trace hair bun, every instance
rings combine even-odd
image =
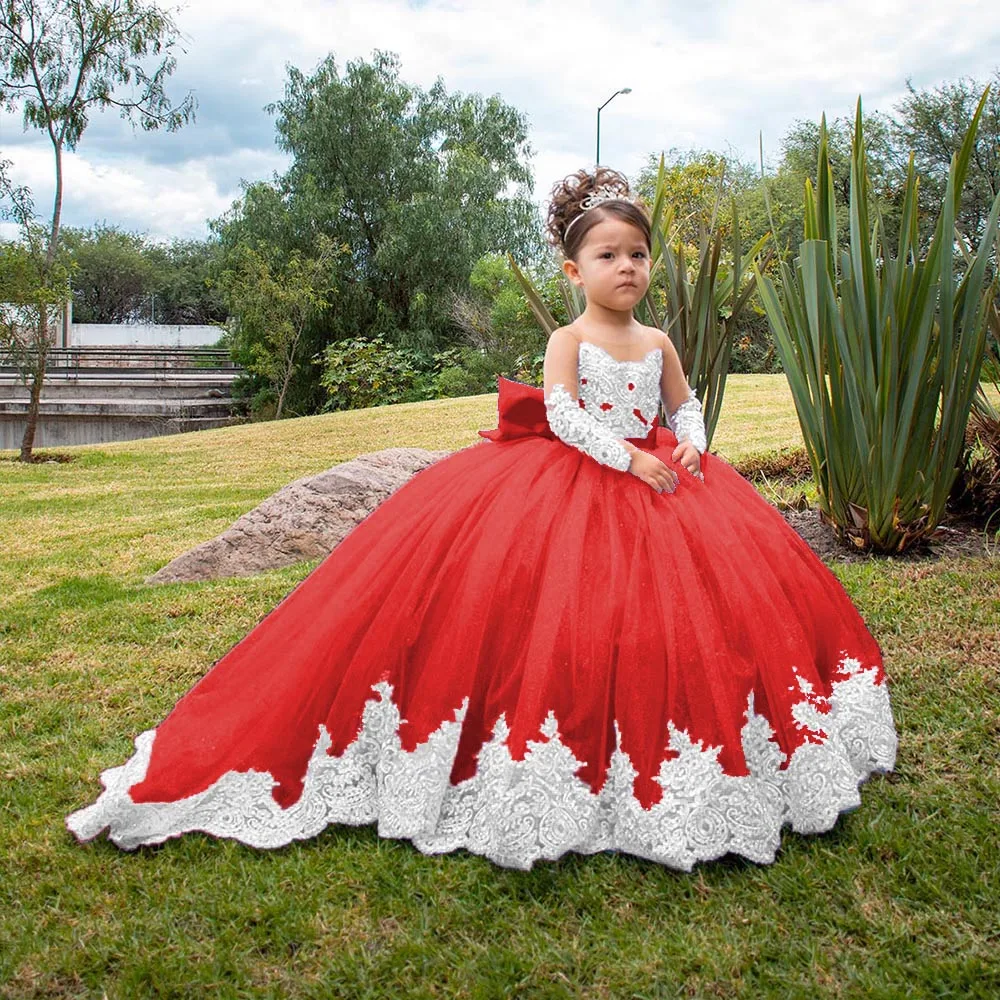
[[[601,188],[614,191],[624,198],[630,198],[631,194],[628,180],[623,174],[610,168],[598,166],[594,173],[581,169],[557,182],[552,189],[546,228],[552,240],[559,246],[563,246],[566,231],[572,221],[584,211],[583,202]]]

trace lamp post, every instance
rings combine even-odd
[[[619,90],[612,94],[597,110],[597,132],[596,155],[595,165],[599,165],[600,161],[600,114],[602,109],[615,97],[619,94],[626,94],[631,93],[631,88],[627,87]]]

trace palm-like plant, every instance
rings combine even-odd
[[[805,186],[805,238],[793,266],[782,260],[780,288],[757,270],[756,279],[792,394],[819,493],[821,516],[856,547],[900,552],[936,531],[954,480],[972,402],[977,391],[996,279],[986,281],[987,254],[996,236],[1000,196],[995,201],[977,252],[956,259],[955,217],[988,87],[961,146],[951,162],[947,187],[933,239],[924,256],[920,257],[914,157],[909,159],[898,245],[889,247],[879,215],[869,221],[870,194],[859,97],[852,152],[849,247],[837,246],[835,206],[824,116],[821,125],[816,190],[807,178]]]
[[[1000,356],[994,344],[1000,343],[1000,311],[994,301],[990,314],[988,326],[992,332],[994,343],[987,343],[978,391],[974,399],[965,437],[965,447],[962,454],[960,474],[948,498],[949,506],[972,516],[986,519],[987,527],[1000,512],[1000,408],[988,396],[984,386],[991,384],[995,394],[1000,392]],[[1000,236],[997,237],[996,258],[1000,262]]]
[[[670,203],[664,159],[661,155],[651,214],[652,247],[650,288],[636,311],[641,322],[664,330],[675,346],[688,379],[703,404],[707,443],[711,443],[720,412],[736,323],[755,287],[753,278],[743,281],[752,263],[762,251],[770,233],[761,238],[747,253],[743,248],[735,201],[733,207],[731,259],[723,261],[724,231],[717,225],[719,196],[708,227],[701,225],[697,269],[691,273],[682,242],[676,240],[674,209]],[[524,291],[536,319],[547,335],[560,326],[531,282],[510,256],[509,262]],[[560,275],[559,288],[571,321],[583,313],[586,303],[581,290]],[[661,274],[665,301],[657,306],[655,290]],[[765,269],[772,253],[769,249],[760,265]],[[665,414],[661,413],[661,423],[665,423]]]

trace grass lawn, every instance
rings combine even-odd
[[[832,566],[883,648],[900,742],[896,771],[862,785],[862,805],[826,834],[806,837],[786,829],[777,862],[765,867],[735,857],[697,865],[691,875],[623,855],[569,856],[526,873],[504,870],[465,852],[425,858],[407,841],[379,840],[372,828],[330,827],[316,839],[267,853],[194,833],[129,855],[103,840],[82,847],[66,832],[63,816],[98,796],[98,772],[131,756],[133,735],[156,724],[188,688],[317,564],[307,563],[251,578],[149,587],[142,580],[176,555],[216,534],[283,485],[368,451],[403,445],[453,449],[480,441],[474,431],[496,425],[496,396],[484,396],[410,404],[75,449],[76,461],[63,464],[0,463],[0,788],[0,997],[347,997],[352,998],[999,997],[1000,973],[1000,561],[979,558],[901,565],[882,559]],[[730,462],[803,443],[784,376],[729,377],[724,413],[712,447]]]

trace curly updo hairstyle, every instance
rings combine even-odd
[[[546,228],[552,241],[567,258],[574,261],[589,230],[598,223],[610,217],[617,217],[635,226],[642,233],[648,248],[651,249],[651,229],[649,219],[641,201],[608,201],[586,210],[581,207],[584,200],[599,188],[605,186],[621,194],[623,198],[631,198],[628,181],[624,175],[610,168],[598,166],[593,174],[581,169],[558,182],[552,189]],[[582,213],[583,217],[570,228],[570,224]]]

